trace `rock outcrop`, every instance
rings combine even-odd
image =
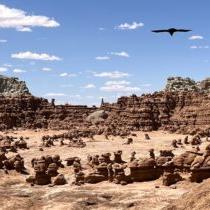
[[[18,78],[14,77],[11,77],[11,78],[0,75],[0,95],[7,96],[13,96],[26,95],[30,95],[29,89],[27,87],[25,82],[23,81],[19,81]]]
[[[152,94],[143,95],[139,97],[134,95],[129,97],[122,97],[118,99],[117,103],[109,104],[105,103],[101,108],[109,113],[108,121],[106,120],[107,125],[115,124],[115,127],[126,127],[132,130],[141,130],[148,131],[161,129],[173,131],[179,131],[187,133],[192,133],[196,130],[208,128],[210,125],[210,99],[208,93],[198,92],[194,91],[194,92],[185,91],[181,92],[170,92],[162,91],[160,92],[156,92]]]
[[[157,92],[140,96],[133,95],[129,97],[122,97],[118,99],[116,103],[111,104],[103,102],[100,108],[83,106],[61,105],[55,105],[53,99],[51,103],[46,99],[35,97],[29,94],[28,88],[26,87],[24,82],[20,82],[16,79],[1,78],[3,82],[1,90],[3,94],[0,95],[0,129],[23,128],[32,128],[70,129],[81,127],[88,128],[91,124],[101,126],[98,130],[100,134],[104,133],[108,138],[108,135],[117,135],[138,130],[148,131],[161,129],[174,132],[177,131],[185,133],[195,134],[201,130],[210,128],[210,97],[208,92],[210,85],[210,78],[197,83],[189,78],[185,79],[178,77],[176,78],[169,78],[168,83],[164,91]]]
[[[206,210],[210,209],[210,191],[209,189],[210,179],[209,179],[205,181],[200,185],[195,187],[189,192],[183,195],[182,197],[177,200],[176,200],[171,204],[163,209],[164,210],[184,210],[182,209],[188,210],[192,210],[190,209],[197,210]]]
[[[28,95],[20,95],[22,96],[10,97],[0,96],[0,130],[15,128],[26,128],[31,129],[40,128],[63,129],[67,129],[83,125],[85,126],[88,122],[84,119],[91,113],[97,109],[95,108],[89,108],[86,106],[59,105],[57,106],[51,103],[49,103],[47,99],[40,98]]]
[[[207,92],[194,91],[172,92],[160,91],[162,92],[156,92],[152,94],[143,95],[138,97],[134,95],[129,97],[120,97],[116,103],[110,104],[106,103],[100,108],[108,112],[109,117],[105,122],[107,126],[118,127],[122,127],[126,128],[130,130],[138,130],[149,131],[161,129],[171,131],[173,132],[178,131],[185,133],[194,134],[204,129],[208,129],[210,126],[210,98]]]
[[[210,90],[210,78],[206,78],[205,80],[199,81],[197,82],[193,80],[192,79],[187,77],[188,78],[176,77],[169,77],[167,80],[167,85],[166,83],[165,91],[170,92],[198,92],[196,91],[203,92],[209,92]]]

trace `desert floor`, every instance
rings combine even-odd
[[[28,209],[39,210],[44,209],[49,210],[54,209],[62,210],[71,209],[75,210],[86,209],[130,209],[153,210],[161,209],[169,204],[172,200],[177,199],[196,185],[189,182],[186,174],[186,180],[180,182],[174,186],[168,187],[162,186],[161,178],[155,181],[134,183],[124,186],[114,184],[108,182],[104,182],[92,185],[88,184],[81,186],[75,186],[71,184],[74,179],[72,168],[65,166],[64,170],[59,168],[59,172],[64,174],[68,182],[67,185],[50,187],[48,186],[32,186],[24,181],[28,175],[19,174],[13,171],[9,171],[9,174],[5,174],[4,171],[0,170],[0,209]],[[59,154],[62,160],[68,157],[72,157],[77,156],[81,158],[83,164],[85,164],[87,159],[87,155],[100,154],[107,152],[112,152],[119,150],[123,150],[123,160],[128,161],[132,150],[137,153],[136,157],[148,157],[148,150],[153,147],[157,156],[160,150],[167,149],[173,149],[170,142],[174,139],[184,138],[183,135],[174,134],[158,131],[149,133],[151,140],[144,140],[144,132],[136,132],[137,136],[133,137],[134,143],[130,145],[122,145],[126,140],[118,137],[107,140],[102,136],[96,136],[93,140],[85,139],[87,146],[83,148],[71,148],[65,145],[60,147],[58,142],[54,143],[57,145],[50,148],[44,148],[44,151],[39,151],[39,146],[41,143],[41,136],[49,134],[57,134],[65,131],[27,131],[19,131],[11,133],[7,133],[6,135],[29,137],[28,144],[30,150],[18,150],[18,152],[24,159],[27,170],[32,174],[31,161],[32,158],[47,155]],[[175,155],[192,148],[191,146],[174,150]],[[205,148],[205,143],[201,147]],[[15,155],[11,153],[6,155]]]

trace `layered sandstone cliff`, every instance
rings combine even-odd
[[[85,118],[96,109],[94,108],[89,108],[86,106],[57,105],[56,107],[53,103],[49,103],[47,99],[40,98],[28,95],[20,95],[22,96],[10,97],[0,96],[0,130],[6,129],[17,128],[28,128],[32,129],[39,128],[65,129],[67,129],[78,126],[86,124]]]
[[[190,79],[176,78],[170,78],[164,91],[157,92],[150,94],[139,96],[133,95],[129,97],[122,97],[118,99],[116,103],[111,104],[103,102],[100,108],[83,106],[61,105],[54,105],[53,100],[50,104],[46,99],[35,97],[29,94],[28,88],[26,87],[24,82],[20,82],[15,79],[15,82],[8,84],[16,84],[18,81],[17,90],[12,91],[15,85],[11,88],[4,85],[2,89],[0,89],[4,94],[0,94],[0,129],[23,128],[40,128],[63,129],[67,129],[75,127],[87,127],[92,123],[86,119],[92,113],[98,110],[105,110],[108,116],[103,120],[98,123],[110,129],[118,128],[130,130],[141,130],[148,131],[162,129],[175,132],[176,131],[188,133],[195,133],[201,129],[210,128],[210,99],[209,90],[210,84],[209,79],[207,79],[198,83],[194,82]],[[179,84],[181,80],[183,83]]]
[[[117,103],[113,104],[107,104],[101,107],[105,110],[110,112],[107,124],[108,123],[115,122],[119,124],[119,126],[124,126],[130,129],[135,130],[143,130],[148,131],[161,129],[173,131],[188,132],[186,133],[194,132],[197,130],[206,128],[210,127],[210,98],[207,93],[193,92],[165,92],[163,91],[152,94],[144,95],[139,97],[135,96],[127,97],[123,97],[118,99]]]

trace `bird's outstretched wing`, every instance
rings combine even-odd
[[[152,30],[152,32],[157,33],[168,32],[168,30]]]
[[[175,31],[180,32],[189,32],[193,30],[188,29],[178,29]]]

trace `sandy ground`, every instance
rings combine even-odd
[[[39,209],[53,209],[66,210],[70,209],[74,210],[85,209],[128,209],[155,210],[161,209],[171,202],[171,201],[180,197],[191,189],[195,184],[190,183],[186,180],[179,183],[174,187],[164,187],[161,183],[161,179],[155,181],[130,184],[126,186],[117,185],[108,182],[104,182],[92,185],[86,184],[80,187],[71,184],[74,179],[71,166],[58,171],[64,174],[68,182],[68,185],[51,187],[45,186],[36,186],[32,187],[24,181],[28,175],[22,175],[12,171],[7,175],[0,171],[0,209],[30,209],[34,210]],[[18,150],[19,154],[24,157],[26,167],[31,174],[34,174],[31,165],[31,159],[35,157],[39,157],[43,155],[50,155],[59,154],[62,160],[68,157],[78,156],[82,159],[82,163],[85,164],[87,159],[87,155],[99,154],[107,152],[112,152],[119,150],[123,150],[123,159],[128,162],[131,152],[135,151],[137,153],[136,157],[148,157],[148,150],[153,147],[157,156],[160,150],[167,149],[172,149],[171,142],[174,139],[184,138],[184,135],[173,134],[169,134],[161,131],[149,133],[151,140],[144,140],[144,133],[138,131],[136,137],[131,137],[134,139],[134,143],[130,145],[122,145],[126,140],[118,137],[107,140],[102,136],[96,136],[93,140],[85,139],[87,146],[83,148],[72,148],[65,146],[60,147],[58,141],[55,146],[48,148],[44,148],[44,151],[39,151],[39,146],[43,135],[50,135],[65,132],[63,131],[36,131],[18,131],[14,133],[8,133],[8,135],[29,137],[28,144],[30,150]],[[191,146],[188,148],[181,148],[174,150],[175,155],[192,148]]]

